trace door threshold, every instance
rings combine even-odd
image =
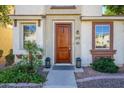
[[[64,66],[62,65],[67,66],[73,66],[73,64],[63,64],[65,63],[60,64],[56,63],[58,64],[53,64],[59,66]]]

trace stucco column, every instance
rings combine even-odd
[[[74,62],[75,60],[76,62],[76,58],[79,57],[81,58],[81,26],[79,17],[78,16],[76,22],[75,20],[75,25],[74,36],[74,40],[75,44],[74,42],[75,47],[74,51],[75,50]],[[77,64],[75,62],[73,63]]]
[[[37,32],[36,41],[38,45],[42,48],[43,48],[44,44],[43,34],[44,30],[44,19],[43,19],[41,20],[40,21],[40,26],[37,26]]]
[[[18,26],[20,25],[18,23],[16,27],[15,25],[13,28],[13,53],[16,54],[17,54],[17,50],[21,49],[20,48],[20,31]]]

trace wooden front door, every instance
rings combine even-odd
[[[71,24],[62,24],[58,23],[60,24],[56,24],[56,50],[55,48],[56,52],[55,50],[56,56],[56,63],[71,63]]]

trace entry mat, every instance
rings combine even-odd
[[[74,66],[53,66],[53,68],[51,69],[56,70],[74,70]]]

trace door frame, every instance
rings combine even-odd
[[[74,65],[74,21],[53,21],[53,64],[60,65],[71,65],[69,64]],[[71,53],[71,62],[69,63],[56,63],[56,26],[57,22],[59,24],[63,23],[61,24],[71,24],[71,32],[72,30],[71,35],[71,50],[72,48]]]

